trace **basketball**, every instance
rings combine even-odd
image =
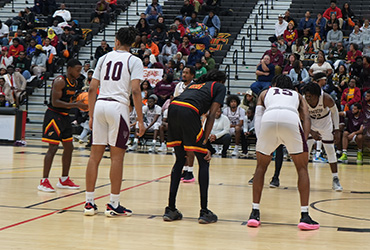
[[[76,99],[76,102],[81,101],[83,101],[84,104],[88,105],[88,92],[83,92],[79,94]],[[86,110],[80,109],[81,110],[87,112],[88,110],[87,108]]]

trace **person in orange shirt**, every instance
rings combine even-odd
[[[13,43],[9,48],[9,56],[13,56],[14,58],[18,58],[20,52],[24,51],[24,49],[23,45],[20,44],[20,42],[19,38],[13,38]]]
[[[313,39],[313,43],[314,49],[315,51],[322,50],[323,50],[323,40],[320,34],[321,33],[321,29],[320,26],[316,26],[316,31]]]
[[[151,50],[151,53],[155,56],[157,57],[160,53],[158,46],[154,43],[153,43],[151,39],[148,39],[147,41],[146,48]]]

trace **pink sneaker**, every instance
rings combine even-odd
[[[251,213],[248,221],[247,224],[248,227],[256,227],[260,226],[261,222],[260,224],[260,213],[259,209],[252,209],[252,212]]]
[[[45,181],[41,180],[40,181],[40,185],[38,186],[38,190],[45,192],[55,192],[55,190],[51,185],[48,179],[43,180]]]
[[[302,230],[315,230],[319,229],[320,225],[316,221],[312,220],[312,219],[308,214],[308,212],[302,212],[301,215],[300,223],[298,224],[298,228]]]
[[[59,178],[59,180],[56,186],[59,188],[64,189],[79,189],[80,187],[81,186],[77,185],[68,177],[63,183],[61,180],[61,178]]]
[[[195,182],[195,179],[193,175],[193,172],[186,172],[186,173],[183,179],[181,180],[185,183],[188,183]]]

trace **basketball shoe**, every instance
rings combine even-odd
[[[308,212],[301,212],[301,217],[299,225],[298,223],[298,228],[302,230],[315,230],[319,229],[320,226],[319,223],[313,220],[312,219],[308,214]]]
[[[217,222],[218,218],[213,212],[207,209],[201,209],[200,212],[200,217],[198,218],[198,222],[201,224],[206,224],[213,223]]]
[[[316,155],[313,159],[313,162],[318,163],[327,163],[328,162],[327,159],[326,159],[321,156],[316,157]]]
[[[106,206],[106,209],[105,214],[107,217],[124,216],[130,216],[132,215],[132,211],[128,209],[127,209],[119,204],[117,208],[113,208],[109,202]]]
[[[181,220],[183,216],[182,216],[181,212],[177,209],[173,210],[169,207],[166,207],[165,210],[165,214],[164,212],[163,219],[164,221],[168,221]]]
[[[357,152],[357,158],[356,163],[358,164],[362,164],[363,162],[363,153],[361,152]]]
[[[57,184],[55,185],[59,188],[64,189],[79,189],[80,187],[81,186],[77,185],[68,177],[64,182],[60,180],[62,179],[60,177],[59,180]]]
[[[273,177],[269,185],[270,188],[276,188],[280,186],[279,178],[277,177]]]
[[[161,143],[161,145],[158,150],[160,152],[167,152],[167,147],[165,143]]]
[[[188,170],[182,181],[185,183],[188,183],[195,182],[195,179],[193,173],[194,172],[190,172]]]
[[[184,170],[181,175],[181,182],[187,174],[189,172],[186,170]]]
[[[40,181],[40,185],[38,186],[38,190],[45,192],[55,192],[55,190],[50,183],[48,179],[43,180],[45,181],[41,180]]]
[[[338,163],[339,162],[347,164],[348,162],[348,158],[346,153],[341,154],[343,155],[338,159]]]
[[[250,215],[249,219],[247,223],[247,226],[252,227],[256,227],[260,226],[260,213],[259,209],[252,209],[252,211]]]
[[[248,185],[253,185],[254,176],[248,181]]]
[[[95,204],[93,205],[92,203],[88,202],[86,204],[85,202],[84,211],[84,215],[87,216],[92,216],[98,213],[97,205]]]
[[[335,176],[336,177],[333,177],[332,185],[332,189],[336,191],[341,192],[343,189],[339,181],[339,178]]]

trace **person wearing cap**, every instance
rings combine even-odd
[[[190,55],[188,57],[187,65],[194,66],[195,66],[196,62],[201,59],[204,55],[204,53],[196,49],[194,45],[192,45],[189,47],[190,51]]]
[[[171,24],[173,25],[170,25],[170,30],[169,30],[167,35],[169,40],[177,45],[180,44],[181,39],[181,35],[180,34],[177,30],[177,26],[175,24]],[[176,45],[176,49],[177,51],[177,47]]]
[[[254,109],[256,105],[257,100],[256,99],[253,95],[253,93],[251,89],[248,89],[245,94],[242,101],[241,102],[239,106],[245,110],[246,113],[249,109]]]
[[[24,49],[23,45],[20,44],[20,42],[19,38],[13,38],[12,40],[13,44],[9,47],[9,56],[13,56],[14,58],[18,58],[20,52],[23,51],[24,51]]]
[[[12,93],[14,97],[13,101],[10,103],[14,103],[18,106],[19,106],[19,102],[21,98],[20,98],[24,91],[26,90],[27,82],[26,80],[21,73],[15,71],[15,67],[13,65],[9,65],[8,67],[7,65],[7,73],[9,74],[4,75],[5,80],[9,83],[11,87]]]
[[[0,64],[4,65],[6,67],[12,64],[13,62],[13,57],[11,56],[10,55],[7,47],[3,46],[5,47],[2,47],[0,58]]]
[[[210,38],[208,35],[208,29],[206,25],[202,23],[199,23],[195,20],[197,19],[191,19],[190,24],[187,28],[186,31],[186,35],[190,37],[190,41],[194,44],[203,44],[205,45],[205,49],[208,50],[210,45]]]
[[[9,40],[8,39],[9,32],[9,28],[5,23],[4,25],[0,19],[0,45],[4,46],[8,45]]]
[[[287,29],[288,24],[284,19],[284,14],[279,14],[278,16],[278,20],[275,24],[275,31],[274,36],[270,37],[269,40],[272,43],[276,42],[279,38],[279,37],[283,35],[285,30]]]
[[[36,49],[31,61],[31,69],[33,72],[33,74],[38,76],[39,77],[40,77],[42,73],[46,71],[46,64],[47,58],[46,54],[45,54],[42,46],[38,44],[37,46],[36,44]]]
[[[158,46],[150,39],[147,40],[146,48],[150,50],[153,55],[157,57],[160,53]]]
[[[275,67],[275,75],[277,75],[281,74],[284,61],[284,55],[280,52],[282,51],[278,50],[276,42],[271,44],[271,49],[266,51],[263,55],[261,59],[263,59],[265,55],[268,55],[270,57],[270,61]]]
[[[165,39],[165,44],[162,48],[161,54],[158,55],[158,58],[159,62],[163,64],[170,61],[176,53],[177,51],[177,46],[168,39]]]
[[[215,36],[220,30],[221,26],[221,22],[219,18],[214,12],[215,11],[211,10],[208,15],[204,17],[203,22],[207,27],[210,35],[211,37],[215,37]]]
[[[177,69],[179,68],[180,64],[183,64],[185,67],[186,63],[186,62],[181,52],[177,52],[173,59],[173,60],[175,64]]]
[[[81,71],[81,76],[82,74],[85,78],[87,77],[87,73],[91,68],[90,61],[85,61],[84,65]]]
[[[81,40],[82,38],[83,33],[81,28],[80,28],[78,20],[73,20],[71,23],[71,34],[73,38],[74,41],[79,42],[80,38]]]

